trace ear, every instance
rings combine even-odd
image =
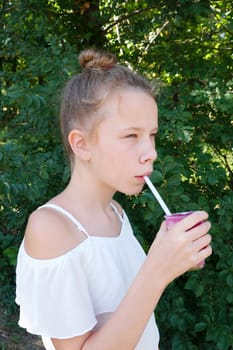
[[[80,159],[86,161],[90,159],[90,153],[88,149],[87,142],[87,134],[83,131],[79,129],[73,129],[75,130],[71,130],[68,136],[68,141],[73,152],[75,156],[76,156]]]

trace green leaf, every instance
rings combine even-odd
[[[200,322],[196,324],[194,330],[197,332],[201,332],[206,329],[207,326],[205,322]]]
[[[151,181],[154,183],[158,183],[162,181],[163,180],[163,176],[161,172],[154,170],[151,176]]]
[[[10,247],[6,249],[3,252],[4,255],[8,258],[10,263],[13,267],[16,266],[16,262],[17,258],[18,248],[14,247]]]

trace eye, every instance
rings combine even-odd
[[[137,134],[134,133],[126,135],[126,138],[136,138],[139,136]]]

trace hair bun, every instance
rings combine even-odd
[[[96,49],[85,49],[80,53],[79,58],[79,62],[81,66],[85,69],[88,68],[105,69],[109,68],[117,63],[117,61],[116,57],[112,54]]]

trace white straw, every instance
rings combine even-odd
[[[151,181],[148,177],[149,176],[144,176],[145,181],[153,194],[159,203],[166,215],[171,215],[171,213],[164,201],[160,195],[157,190],[154,186]]]

